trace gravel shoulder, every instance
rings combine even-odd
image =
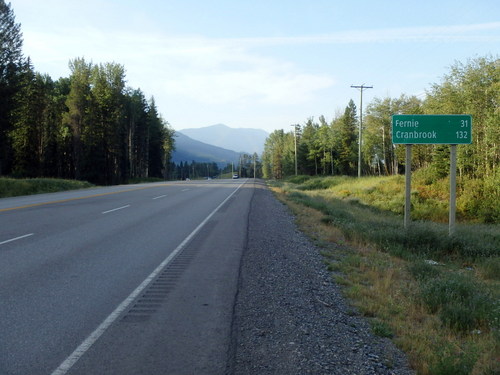
[[[368,321],[357,313],[341,295],[340,287],[335,284],[322,260],[319,249],[295,226],[293,217],[285,205],[279,202],[263,184],[257,183],[250,212],[247,244],[241,264],[238,293],[234,310],[231,346],[227,374],[368,374],[415,374],[408,366],[405,355],[388,339],[377,337],[371,333]]]

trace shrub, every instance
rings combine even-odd
[[[371,323],[372,332],[376,335],[380,337],[384,337],[391,338],[395,335],[394,334],[391,327],[386,323],[377,319],[373,319],[370,323]]]
[[[431,313],[438,313],[442,323],[450,328],[460,332],[470,331],[477,328],[489,328],[495,324],[494,318],[498,312],[498,302],[494,300],[485,286],[464,275],[451,273],[438,278],[434,278],[422,283],[421,292],[422,300]]]
[[[420,168],[414,172],[413,171],[412,175],[413,180],[416,184],[431,185],[437,181],[441,178],[440,174],[433,164],[431,166]]]
[[[288,182],[295,184],[302,184],[307,181],[311,179],[311,176],[303,175],[299,175],[297,176],[293,176],[288,178],[287,181]]]
[[[471,374],[478,357],[478,353],[470,347],[467,351],[457,351],[457,349],[450,346],[446,346],[443,348],[435,348],[440,354],[436,356],[437,360],[430,367],[429,372],[434,375],[469,375]]]
[[[479,272],[484,279],[496,280],[500,280],[500,258],[492,256],[483,259],[479,264]]]
[[[500,170],[496,170],[491,175],[481,179],[463,180],[461,192],[457,199],[457,211],[465,218],[486,223],[496,223],[500,222],[500,206],[498,203],[500,200]]]
[[[408,265],[408,269],[410,273],[413,277],[419,281],[424,281],[438,277],[441,273],[441,269],[438,269],[436,265],[429,264],[429,263],[423,260],[418,260],[413,262]]]

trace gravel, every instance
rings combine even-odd
[[[340,287],[335,284],[324,263],[319,249],[295,226],[293,217],[285,206],[275,199],[269,190],[256,186],[250,214],[247,246],[241,264],[238,293],[234,310],[232,337],[227,374],[343,374],[406,374],[414,374],[408,365],[405,355],[388,339],[375,336],[371,333],[369,322],[358,314],[341,295]]]

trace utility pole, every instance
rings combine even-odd
[[[366,89],[373,88],[373,86],[366,86],[363,84],[361,85],[351,85],[351,88],[355,88],[360,90],[361,95],[360,100],[360,117],[359,136],[358,157],[358,177],[361,177],[361,171],[362,155],[361,157],[362,151],[361,153],[362,145],[362,117],[363,95],[363,90]]]

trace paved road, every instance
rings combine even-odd
[[[213,180],[204,182],[164,183],[107,188],[0,200],[0,375],[27,374],[218,374],[225,373],[240,260],[246,243],[248,214],[254,190],[253,180]]]

